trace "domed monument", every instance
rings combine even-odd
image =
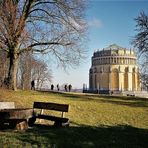
[[[89,90],[96,91],[96,90],[100,92],[101,93],[108,93],[112,92],[112,93],[116,92],[131,91],[136,91],[140,89],[139,75],[138,68],[136,60],[136,56],[134,52],[121,47],[115,44],[114,44],[102,50],[94,52],[93,56],[92,57],[92,65],[89,72]]]

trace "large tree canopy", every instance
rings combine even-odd
[[[40,53],[50,53],[51,55],[56,57],[58,61],[64,65],[67,64],[77,64],[83,56],[85,51],[81,47],[84,36],[85,31],[84,12],[85,4],[84,0],[1,0],[0,3],[0,50],[5,50],[8,54],[9,61],[9,65],[8,80],[10,89],[16,89],[16,74],[18,62],[20,55],[27,51],[30,51]]]

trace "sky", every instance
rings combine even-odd
[[[87,57],[77,68],[73,69],[69,69],[65,72],[62,68],[52,67],[52,73],[53,77],[52,82],[55,85],[60,84],[58,85],[63,85],[64,83],[71,84],[74,90],[75,89],[79,89],[83,87],[83,84],[86,84],[88,88],[89,86],[89,70],[91,66],[91,58],[94,52],[95,51],[99,49],[100,50],[114,43],[122,47],[129,49],[133,49],[133,47],[131,43],[133,37],[136,33],[135,31],[135,27],[136,23],[134,19],[135,18],[143,11],[148,15],[148,0],[89,0],[88,3],[88,7],[86,11],[86,15],[85,17],[88,24],[88,41],[86,46],[88,53],[87,52]]]

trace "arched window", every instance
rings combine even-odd
[[[115,65],[117,63],[117,59],[115,57],[114,61]]]
[[[94,73],[97,73],[97,68],[95,66],[94,71]]]

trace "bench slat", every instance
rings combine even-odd
[[[0,102],[0,109],[15,109],[15,103],[13,102]]]
[[[42,115],[38,114],[40,115],[36,116],[36,118],[43,119],[51,120],[52,121],[61,122],[65,123],[68,122],[69,119],[67,118],[63,118],[49,115]]]
[[[43,109],[52,110],[60,111],[64,112],[68,112],[69,105],[67,104],[59,104],[55,103],[41,102],[34,102],[34,104],[33,108]]]

